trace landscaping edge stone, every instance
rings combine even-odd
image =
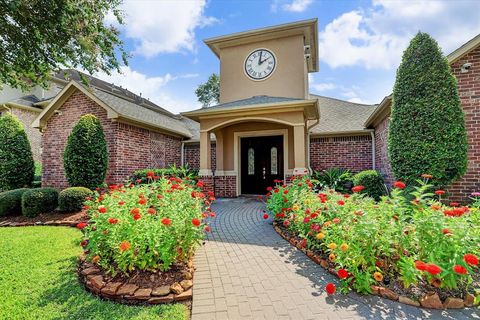
[[[446,298],[443,304],[437,293],[433,292],[428,293],[417,301],[407,296],[402,296],[388,288],[380,286],[372,286],[372,295],[376,295],[388,299],[412,306],[433,309],[458,309],[473,306],[474,296],[468,293],[466,295],[464,299],[452,297]],[[329,268],[329,263],[319,255],[316,254],[312,251],[302,247],[297,239],[287,234],[278,226],[277,222],[273,221],[273,226],[275,230],[280,236],[302,252],[314,262],[319,265],[330,273],[338,278],[336,270],[332,268]]]
[[[112,301],[123,304],[132,305],[147,305],[166,304],[174,302],[188,302],[192,300],[193,294],[193,279],[194,269],[191,259],[188,263],[188,273],[182,281],[171,284],[158,287],[140,287],[134,284],[117,282],[109,282],[105,280],[101,270],[96,265],[86,262],[83,256],[79,258],[77,271],[79,280],[90,293],[103,299]]]
[[[78,223],[82,222],[84,221],[64,221],[55,220],[53,221],[49,221],[43,222],[39,221],[35,222],[14,222],[6,221],[0,222],[0,227],[16,227],[37,226],[57,226],[72,227],[76,227]]]

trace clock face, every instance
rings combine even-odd
[[[264,80],[271,76],[276,66],[276,59],[274,54],[270,51],[266,49],[256,49],[248,55],[245,61],[244,68],[246,75],[253,80],[256,81]]]

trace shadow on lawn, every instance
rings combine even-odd
[[[370,295],[360,295],[352,292],[346,295],[337,292],[335,295],[326,297],[324,300],[336,310],[355,310],[360,317],[366,319],[468,319],[480,319],[480,311],[476,308],[471,308],[459,310],[435,310],[418,308],[396,302],[376,296]],[[319,296],[325,292],[326,283],[333,282],[339,287],[339,282],[337,278],[330,274],[320,266],[313,262],[302,252],[284,240],[284,245],[279,246],[274,248],[284,260],[285,263],[292,264],[296,267],[296,273],[309,279],[312,284],[312,296]]]
[[[76,258],[68,258],[70,259],[59,260],[58,263],[69,267],[58,273],[57,277],[51,280],[55,283],[44,291],[39,298],[34,301],[29,301],[29,307],[36,306],[40,308],[56,308],[58,316],[51,319],[128,319],[140,316],[151,318],[154,311],[160,318],[162,311],[172,308],[170,306],[141,307],[135,306],[126,306],[107,301],[102,300],[85,291],[84,287],[79,282],[76,273]]]

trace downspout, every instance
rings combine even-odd
[[[319,123],[320,119],[316,119],[316,121],[311,125],[307,127],[307,153],[308,169],[310,174],[314,173],[313,172],[310,161],[311,157],[310,152],[310,129],[311,129]]]
[[[371,134],[372,144],[372,169],[375,170],[376,170],[376,152],[375,135],[375,131],[371,131],[370,134]]]
[[[185,166],[184,151],[185,144],[183,140],[182,139],[181,146],[181,165],[182,167]]]

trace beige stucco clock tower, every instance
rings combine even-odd
[[[308,128],[319,119],[318,101],[309,99],[308,86],[308,73],[318,71],[317,19],[312,19],[207,39],[205,42],[220,60],[220,100],[218,105],[188,112],[183,114],[200,123],[200,174],[207,183],[211,182],[218,196],[232,196],[251,193],[264,193],[264,187],[272,184],[274,180],[283,180],[293,175],[309,172],[308,153]],[[216,171],[212,172],[211,147],[211,133],[215,136]]]

